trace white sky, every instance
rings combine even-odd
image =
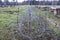
[[[59,1],[59,0],[45,0],[45,1]],[[44,0],[39,0],[39,1],[44,1]],[[38,1],[38,0],[37,0]]]
[[[23,2],[25,0],[16,0],[19,2]],[[8,0],[11,2],[13,0]],[[1,0],[3,1],[5,0]]]
[[[17,0],[18,2],[23,2],[24,0]],[[48,0],[48,1],[54,1],[54,0]],[[43,1],[43,0],[39,0],[39,1]],[[9,0],[11,2],[12,0]],[[58,0],[55,0],[55,1],[58,1]],[[4,1],[4,0],[1,1]],[[44,1],[47,1],[47,0]],[[25,0],[26,1],[26,0]],[[38,1],[38,0],[37,0]]]

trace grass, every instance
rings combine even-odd
[[[13,10],[11,11],[17,10],[18,7],[19,7],[19,10],[21,14],[19,17],[25,16],[24,13],[25,12],[21,12],[27,9],[27,6],[16,6],[17,7],[10,7],[6,8],[8,7],[0,8],[0,40],[10,40],[10,36],[8,35],[12,35],[10,34],[14,32],[11,31],[11,32],[6,28],[11,27],[12,27],[16,24],[13,23],[15,22],[17,17],[17,13],[14,12],[13,14],[10,14],[2,11],[7,10]],[[49,13],[48,11],[42,11],[36,8],[34,8],[35,13],[34,11],[35,14],[33,15],[40,15],[45,18],[48,14],[49,16],[48,12]],[[48,22],[48,25],[50,29],[51,30],[56,33],[56,35],[60,36],[60,32],[55,26]],[[39,29],[36,27],[35,26],[35,24],[32,24],[34,25],[34,27],[31,28],[34,29]],[[53,17],[55,16],[51,15],[52,18],[55,18]],[[34,23],[36,22],[33,20],[33,23]],[[16,8],[16,9],[15,10],[15,8]],[[8,39],[8,37],[9,37],[9,38]]]
[[[36,14],[37,12],[37,15],[40,15],[45,18],[45,17],[49,16],[48,17],[53,19],[56,20],[56,19],[59,20],[60,20],[60,19],[56,17],[51,13],[48,11],[43,11],[36,8],[34,8]],[[49,24],[47,24],[50,30],[53,30],[51,31],[55,32],[56,35],[60,37],[60,29],[59,29],[55,26],[49,22],[47,23]]]
[[[36,10],[37,12],[38,13],[45,17],[48,17],[57,21],[60,22],[60,18],[59,18],[53,15],[55,14],[53,12],[45,11],[40,10],[36,8],[34,8],[38,10]]]
[[[55,33],[59,38],[60,36],[60,29],[59,29],[55,26],[50,23],[48,23],[48,25],[51,31],[55,32]]]
[[[39,8],[34,8],[35,12],[36,13],[38,13],[35,15],[39,15],[43,17],[47,17],[49,12],[50,11],[44,11],[37,9]]]
[[[19,7],[19,11],[25,10],[24,9],[28,6],[14,6],[16,7],[12,6],[14,7],[6,7],[0,8],[0,11],[7,11],[5,10],[9,11],[7,10],[12,11],[17,11]]]
[[[45,11],[40,10],[36,8],[35,9],[36,13],[38,14],[38,12],[41,16],[48,17],[57,21],[60,22],[60,18],[59,18],[53,15],[55,14],[53,12]]]
[[[54,15],[53,13],[49,13],[48,17],[49,15],[49,19],[50,18],[55,20],[59,22],[60,22],[60,18],[59,18],[55,16]]]
[[[14,19],[18,16],[15,14],[0,14],[0,28],[2,26],[6,26],[12,22],[14,21]]]
[[[0,40],[5,40],[4,38],[9,35],[8,34],[11,34],[8,32],[8,29],[9,27],[13,27],[15,24],[14,22],[16,22],[17,20],[16,20],[18,15],[17,15],[17,13],[14,12],[13,14],[7,13],[6,12],[3,12],[4,10],[7,10],[8,11],[8,10],[10,11],[11,10],[11,11],[18,10],[18,7],[19,7],[19,10],[21,12],[25,10],[26,10],[27,6],[5,7],[4,8],[0,8]],[[5,36],[5,37],[4,36]],[[6,39],[7,40],[7,39]]]
[[[1,10],[0,13],[0,26],[5,26],[6,23],[7,25],[11,22],[12,22],[16,19],[17,15],[17,13],[10,14],[2,11],[4,10],[17,10],[18,7],[16,7],[12,9],[12,7],[5,7],[0,9]],[[19,9],[21,13],[23,11],[28,7],[22,6],[20,7],[19,5]],[[17,9],[15,9],[15,8],[16,8]]]

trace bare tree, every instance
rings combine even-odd
[[[18,1],[16,0],[16,6],[18,3]]]
[[[2,0],[0,0],[0,6],[2,6]]]
[[[15,0],[12,0],[14,7],[15,5]]]
[[[5,6],[9,4],[9,0],[4,0],[4,4]]]

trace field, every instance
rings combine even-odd
[[[23,33],[21,35],[23,35],[25,31],[25,34],[30,35],[30,36],[27,36],[25,35],[25,37],[26,37],[28,38],[31,39],[30,37],[31,36],[33,40],[34,40],[34,36],[36,38],[36,40],[39,40],[39,39],[37,39],[38,36],[40,36],[41,32],[46,30],[44,30],[46,25],[46,29],[48,28],[49,29],[49,32],[47,32],[47,35],[49,35],[50,36],[50,34],[48,34],[49,33],[51,32],[53,34],[54,33],[54,35],[53,36],[57,36],[57,37],[60,37],[60,30],[56,28],[58,28],[53,25],[53,24],[50,23],[50,22],[48,22],[46,20],[47,17],[50,17],[50,18],[55,19],[55,17],[52,14],[51,15],[49,11],[43,11],[39,9],[34,7],[30,7],[25,5],[25,6],[13,6],[13,7],[4,7],[2,8],[0,7],[0,40],[11,40],[11,37],[12,39],[15,40],[15,38],[14,37],[16,37],[16,40],[20,40],[21,39],[21,40],[25,40],[25,39],[22,39],[22,38],[25,38],[23,37],[21,38],[19,37],[20,35],[21,30],[22,30]],[[18,17],[18,20],[20,20],[18,21],[19,26],[17,25],[17,17]],[[43,33],[43,35],[40,37],[45,36],[45,33]],[[4,11],[12,11],[12,12],[4,12]],[[22,22],[22,26],[20,25],[20,22]],[[13,11],[19,11],[19,12],[13,12]],[[28,13],[31,13],[29,16]],[[28,20],[30,24],[28,24]],[[21,26],[23,29],[21,29]],[[30,15],[32,15],[32,17]],[[19,10],[18,9],[19,8]],[[30,18],[32,18],[30,19]],[[40,18],[38,19],[38,18]],[[26,19],[25,19],[26,18]],[[19,29],[20,28],[20,29]],[[43,39],[43,38],[42,39]]]

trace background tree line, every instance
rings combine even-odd
[[[4,2],[1,0],[0,1],[0,6],[5,5],[5,6],[8,5],[12,5],[10,6],[15,5],[30,5],[28,4],[33,5],[60,5],[60,1],[55,1],[53,2],[49,1],[51,2],[47,1],[35,1],[37,0],[29,1],[25,1],[25,0],[21,3],[20,3],[16,0],[12,0],[10,3],[9,0],[4,0]]]

